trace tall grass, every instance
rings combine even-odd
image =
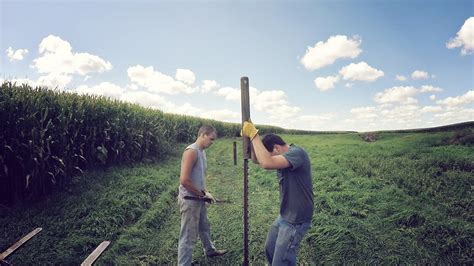
[[[474,150],[471,145],[448,145],[444,140],[457,134],[453,132],[433,133],[382,133],[376,142],[363,142],[357,134],[311,135],[281,135],[289,143],[294,143],[306,149],[312,162],[313,188],[315,195],[315,210],[311,228],[301,243],[298,263],[304,265],[378,264],[411,264],[471,265],[473,261],[472,242],[474,238],[473,211],[473,166]],[[176,193],[179,182],[179,162],[184,144],[178,146],[170,159],[156,164],[143,164],[90,171],[81,177],[70,193],[62,192],[52,195],[50,199],[28,206],[0,207],[0,239],[0,250],[5,249],[32,228],[41,226],[45,229],[7,259],[14,264],[79,264],[102,240],[112,240],[110,245],[96,263],[100,265],[176,265],[180,220],[179,209],[176,203]],[[222,257],[207,259],[198,240],[192,258],[200,265],[240,265],[243,257],[242,242],[242,159],[235,167],[232,156],[232,138],[220,138],[206,151],[208,160],[207,187],[215,197],[227,200],[231,203],[210,205],[208,211],[213,239],[217,247],[229,249],[229,253]],[[250,259],[252,265],[265,265],[264,243],[269,228],[279,211],[278,182],[274,171],[266,171],[250,163],[249,175]]]

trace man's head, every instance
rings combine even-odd
[[[202,125],[199,130],[198,132],[198,136],[197,141],[200,146],[204,149],[205,149],[211,146],[216,138],[217,138],[217,132],[215,128],[210,125]]]
[[[283,154],[283,153],[288,151],[288,146],[283,140],[281,137],[275,134],[269,133],[264,136],[262,140],[263,144],[268,151],[273,155],[278,155]]]

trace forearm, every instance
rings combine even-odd
[[[271,155],[267,150],[263,144],[261,140],[259,135],[257,135],[253,138],[252,143],[253,149],[252,149],[255,155],[257,163],[259,163],[264,169],[266,164],[267,166],[271,161]]]
[[[254,150],[253,145],[251,145],[251,158],[253,163],[255,164],[259,164],[259,162],[257,158]]]
[[[189,179],[186,179],[180,182],[180,184],[188,191],[198,196],[205,196],[205,193],[202,193],[204,192],[196,188],[193,184]]]

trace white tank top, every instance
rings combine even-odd
[[[193,185],[200,191],[205,189],[205,178],[206,174],[207,162],[205,151],[199,147],[198,143],[194,143],[190,145],[184,150],[192,149],[197,152],[197,157],[192,169],[190,177]],[[185,187],[180,184],[179,187],[179,197],[182,198],[185,196],[200,196],[188,191]]]

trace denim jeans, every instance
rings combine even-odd
[[[181,225],[178,248],[178,265],[191,265],[193,249],[198,237],[198,234],[203,244],[204,250],[207,254],[215,250],[215,248],[211,241],[210,232],[210,225],[207,216],[207,210],[204,202],[200,201],[186,200],[178,198],[178,203],[180,208],[181,218]]]
[[[298,224],[292,224],[285,220],[279,215],[272,225],[268,233],[265,246],[265,251],[267,259],[270,265],[296,265],[296,258],[300,243],[304,236],[311,226],[310,222]]]

